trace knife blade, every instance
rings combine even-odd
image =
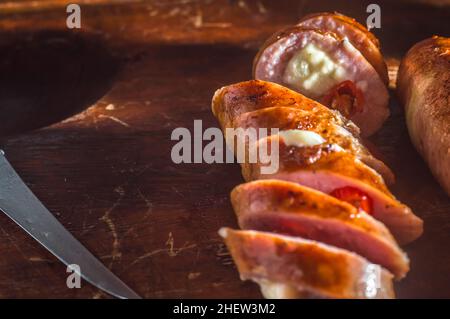
[[[64,227],[48,210],[31,191],[25,184],[7,160],[3,151],[0,149],[0,210],[2,211],[37,241],[62,262],[66,265],[75,264],[79,266],[80,272],[80,276],[93,285],[102,290],[115,297],[123,299],[140,299],[140,297],[107,268],[93,255],[68,231]]]

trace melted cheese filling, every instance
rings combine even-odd
[[[267,299],[294,299],[301,298],[301,294],[298,290],[293,287],[289,285],[277,282],[266,280],[259,280],[258,283],[260,287],[263,297]]]
[[[307,146],[312,146],[321,144],[325,142],[324,138],[318,134],[312,131],[304,130],[298,130],[294,129],[292,130],[287,130],[281,131],[277,134],[283,139],[283,142],[288,146],[302,147]]]
[[[295,53],[288,63],[283,77],[283,81],[295,89],[306,94],[317,96],[319,96],[325,93],[338,83],[342,82],[345,78],[346,74],[344,69],[330,58],[331,57],[310,42],[307,46]]]

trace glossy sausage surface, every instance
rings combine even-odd
[[[435,177],[450,196],[450,38],[436,37],[424,40],[412,47],[405,56],[401,63],[397,80],[397,91],[399,98],[405,109],[405,115],[409,133],[413,144],[426,161]]]

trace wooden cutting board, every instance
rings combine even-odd
[[[135,1],[130,4],[109,4],[105,1],[80,1],[82,9],[82,29],[77,31],[65,29],[65,1],[47,0],[32,9],[24,1],[0,4],[0,142],[9,159],[24,180],[67,229],[142,297],[241,298],[259,298],[260,294],[255,284],[241,282],[229,255],[216,232],[222,226],[237,227],[229,201],[229,191],[242,181],[238,164],[174,164],[170,159],[172,129],[179,127],[193,128],[194,119],[202,119],[204,128],[218,126],[210,111],[212,93],[221,86],[250,79],[252,60],[260,44],[272,33],[309,12],[337,10],[365,21],[367,1],[297,1],[192,1],[182,5],[177,1]],[[380,132],[371,139],[397,176],[397,183],[391,190],[425,220],[425,233],[419,240],[405,248],[411,259],[412,270],[406,278],[395,286],[399,298],[450,297],[450,200],[435,182],[425,164],[410,144],[401,109],[392,91],[392,116]],[[68,298],[103,298],[109,297],[85,282],[80,290],[66,288],[66,268],[4,215],[0,215],[0,298],[35,298],[39,297]],[[382,28],[376,31],[390,65],[394,65],[412,44],[433,34],[450,35],[449,8],[381,0]]]

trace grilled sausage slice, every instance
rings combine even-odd
[[[295,121],[296,125],[308,126],[317,125],[324,129],[328,128],[326,132],[322,130],[319,134],[325,138],[329,143],[336,143],[348,151],[353,153],[365,163],[379,172],[388,184],[394,183],[395,177],[391,170],[381,161],[372,156],[362,144],[359,137],[359,129],[350,121],[341,116],[338,112],[331,110],[320,104],[294,91],[277,84],[264,81],[253,80],[226,86],[216,91],[212,100],[212,111],[219,121],[223,131],[227,128],[232,127],[236,128],[241,126],[252,127],[267,125],[267,128],[280,128],[289,126],[289,120]],[[299,109],[300,111],[290,114],[287,109],[268,110],[276,107],[285,107]],[[258,110],[267,110],[257,114]],[[309,115],[302,117],[300,113]],[[253,114],[243,115],[250,112]]]
[[[380,266],[371,263],[356,254],[344,250],[301,238],[256,231],[237,231],[227,228],[223,228],[218,232],[223,238],[237,266],[242,280],[252,280],[259,283],[266,298],[300,298],[304,297],[347,298],[359,298],[363,299],[382,298],[394,298],[392,275]]]
[[[368,62],[362,53],[346,38],[342,38],[334,33],[300,26],[295,26],[282,31],[274,36],[263,46],[255,59],[254,66],[254,78],[278,83],[288,87],[322,103],[330,108],[339,110],[344,116],[350,119],[360,127],[363,136],[370,136],[380,128],[389,115],[388,101],[389,97],[386,85],[372,65]]]
[[[285,107],[271,107],[263,109],[245,113],[234,119],[232,127],[245,129],[252,128],[257,129],[262,127],[267,128],[277,128],[280,130],[291,130],[295,129],[308,130],[316,133],[323,137],[327,143],[340,145],[339,146],[354,155],[364,163],[380,173],[388,184],[393,184],[395,180],[394,175],[386,165],[372,156],[365,146],[362,145],[360,140],[352,135],[349,130],[339,125],[329,117],[329,118],[323,116],[323,112],[305,111],[299,108]],[[272,133],[268,130],[268,134]]]
[[[399,98],[405,109],[407,127],[413,144],[426,161],[435,177],[450,196],[450,38],[439,37],[435,36],[418,43],[410,49],[402,61],[399,70],[397,81],[397,91]]]
[[[337,34],[340,38],[347,38],[355,48],[359,50],[371,65],[372,65],[386,85],[388,85],[389,81],[387,66],[382,55],[378,39],[362,25],[354,19],[338,13],[324,12],[307,15],[302,18],[297,25],[309,28],[313,28]]]
[[[237,186],[231,193],[231,200],[241,228],[248,229],[281,233],[318,241],[355,252],[372,262],[381,265],[392,273],[399,279],[405,276],[409,269],[409,260],[399,247],[385,226],[363,211],[333,197],[298,184],[279,180],[260,180]]]
[[[417,239],[423,232],[423,221],[411,212],[410,208],[400,202],[389,192],[380,175],[353,156],[332,144],[320,144],[312,146],[298,146],[286,142],[282,132],[278,135],[274,135],[258,140],[256,147],[258,153],[265,152],[271,155],[271,147],[278,144],[279,166],[276,172],[268,174],[263,172],[262,167],[267,166],[258,159],[254,162],[247,160],[241,164],[242,173],[246,181],[251,181],[261,179],[279,179],[294,182],[317,190],[327,194],[349,187],[367,196],[371,204],[371,215],[385,224],[399,243],[404,244]]]

